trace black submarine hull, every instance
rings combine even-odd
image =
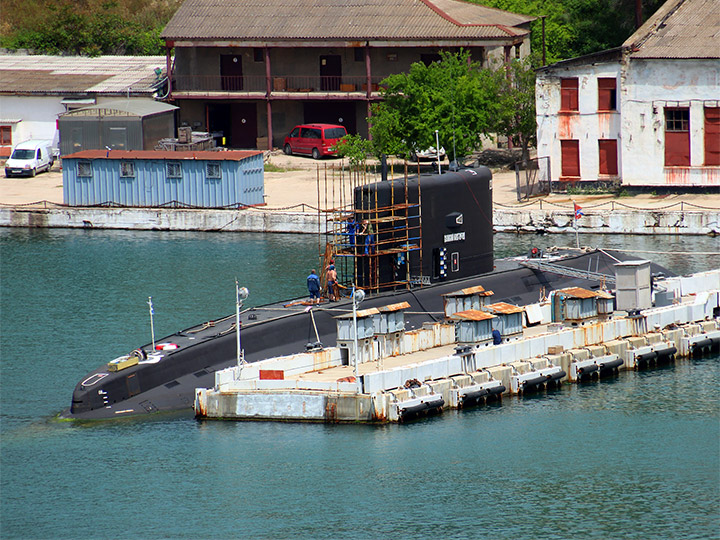
[[[105,365],[91,373],[76,386],[71,408],[61,416],[74,419],[104,419],[185,409],[190,413],[196,388],[214,386],[214,372],[236,364],[236,336],[232,326],[234,320],[232,316],[209,327],[205,324],[167,336],[158,342],[170,342],[178,345],[178,349],[160,352],[162,358],[150,360],[117,372],[108,372]],[[441,320],[443,311],[442,294],[477,285],[494,292],[493,301],[505,301],[520,305],[538,302],[540,289],[548,291],[574,286],[598,290],[599,282],[579,278],[570,278],[552,273],[518,267],[461,280],[430,285],[423,288],[382,293],[368,298],[362,304],[363,309],[406,301],[412,306],[406,311],[406,329],[419,328],[423,323]],[[278,315],[283,303],[252,308],[241,315],[241,335],[246,361],[250,362],[304,351],[309,341],[316,341],[313,322],[304,305],[285,307],[288,312]],[[335,346],[336,326],[335,316],[352,310],[349,300],[314,307],[312,312],[320,341],[326,346]],[[564,259],[561,264],[582,271],[592,266],[594,272],[613,275],[612,267],[617,259],[626,260],[632,258],[616,253],[594,251]],[[103,374],[101,379],[93,383],[93,378]],[[150,351],[149,343],[142,348]],[[654,270],[668,271],[656,266]]]

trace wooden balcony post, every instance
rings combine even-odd
[[[367,85],[366,97],[370,100],[372,90],[372,86],[371,81],[372,81],[371,70],[371,64],[370,49],[369,42],[366,42],[365,49],[365,56],[366,78],[366,87]]]
[[[272,90],[272,84],[271,69],[269,47],[264,47],[265,59],[266,83],[266,93],[267,97],[266,104],[267,127],[268,141],[268,150],[272,150],[273,146],[272,116],[272,107],[270,98]]]

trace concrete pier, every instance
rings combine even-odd
[[[664,283],[666,290],[675,292],[676,302],[668,306],[649,308],[631,316],[621,311],[605,318],[567,325],[550,324],[549,306],[539,305],[544,318],[541,325],[523,329],[523,337],[498,345],[480,343],[470,347],[456,349],[454,325],[446,323],[427,324],[423,328],[405,332],[401,355],[382,357],[378,346],[375,359],[357,365],[358,378],[340,349],[334,348],[266,360],[217,372],[214,388],[196,390],[195,407],[197,417],[207,419],[306,421],[323,422],[399,422],[412,415],[437,412],[505,394],[520,394],[565,382],[577,382],[622,370],[638,369],[672,360],[676,356],[685,356],[720,345],[720,273],[720,269],[687,277],[666,279]]]

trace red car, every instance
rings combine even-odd
[[[334,156],[335,152],[331,150],[338,140],[347,135],[346,129],[343,125],[323,124],[303,124],[295,127],[288,136],[284,139],[284,151],[286,155],[299,154],[311,155],[315,159],[319,159],[325,156]]]

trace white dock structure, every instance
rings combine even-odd
[[[530,308],[534,322],[541,313],[541,323],[523,328],[522,337],[495,346],[486,340],[476,344],[456,343],[455,323],[451,320],[426,325],[422,328],[393,334],[394,347],[386,347],[382,338],[370,340],[361,355],[348,355],[347,345],[260,361],[217,371],[214,388],[196,390],[195,405],[196,417],[205,419],[380,423],[401,421],[415,415],[455,408],[505,394],[518,394],[568,382],[576,382],[623,370],[631,370],[649,366],[720,346],[720,269],[688,276],[669,278],[655,283],[655,288],[669,304],[630,312],[601,313],[578,321],[553,322],[552,298]],[[357,366],[358,382],[353,362],[356,357],[362,362]],[[600,298],[607,301],[607,293],[598,292]]]

